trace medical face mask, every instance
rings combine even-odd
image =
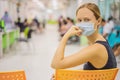
[[[84,31],[81,33],[86,36],[88,36],[92,35],[95,31],[94,27],[94,23],[88,22],[82,22],[75,25]]]

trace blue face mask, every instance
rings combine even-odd
[[[82,22],[75,25],[77,26],[84,31],[81,33],[86,36],[88,36],[92,35],[95,31],[94,27],[94,23],[88,22]]]

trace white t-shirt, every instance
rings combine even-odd
[[[109,23],[106,23],[104,27],[103,28],[103,34],[107,34],[106,33],[108,34],[111,33],[111,32],[114,27],[114,22],[113,21],[109,21]]]
[[[113,30],[114,27],[114,23],[111,19],[111,21],[109,21],[110,26]]]

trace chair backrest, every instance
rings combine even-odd
[[[25,73],[23,70],[19,70],[21,71],[16,71],[4,72],[0,72],[0,80],[26,80]]]
[[[56,70],[55,79],[56,80],[115,80],[115,78],[119,69],[117,68],[113,69],[101,70],[68,70],[60,69]]]

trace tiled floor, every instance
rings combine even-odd
[[[35,34],[33,34],[33,37],[29,43],[22,42],[18,44],[18,42],[15,47],[11,49],[8,53],[5,53],[3,58],[0,59],[0,71],[6,71],[17,70],[24,69],[26,73],[27,80],[50,80],[51,76],[54,72],[54,71],[50,66],[51,61],[54,53],[56,49],[59,42],[59,35],[57,31],[57,26],[53,25],[47,25],[47,27],[44,32]],[[68,53],[72,53],[84,47],[86,46],[84,46],[80,47],[79,43],[75,43],[77,44],[71,44],[66,47],[66,51],[65,54],[68,55]],[[75,69],[82,69],[82,64],[81,66],[75,67]],[[120,77],[120,73],[119,72],[117,79],[118,80],[120,80],[119,75]],[[120,63],[118,63],[118,67],[120,67]],[[120,59],[117,60],[120,61]]]

